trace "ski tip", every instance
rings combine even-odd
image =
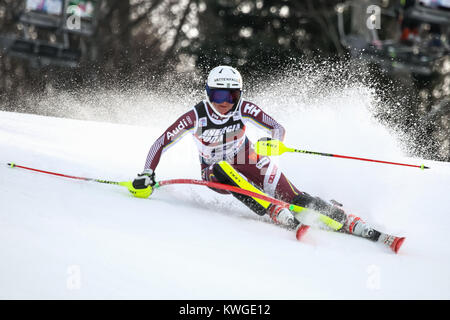
[[[391,246],[391,249],[397,254],[400,248],[404,242],[405,241],[405,237],[399,237],[395,239]]]
[[[296,233],[296,238],[299,242],[301,240],[308,230],[310,226],[302,224],[297,228]]]

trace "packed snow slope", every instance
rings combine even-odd
[[[293,183],[300,189],[328,200],[335,199],[343,203],[348,212],[357,214],[380,230],[407,238],[398,255],[369,241],[347,235],[311,229],[302,242],[296,241],[294,234],[254,214],[232,197],[217,194],[205,187],[180,185],[157,189],[149,199],[135,199],[122,187],[68,179],[6,167],[8,162],[71,175],[121,181],[130,180],[142,170],[149,147],[168,125],[190,106],[186,105],[166,113],[163,104],[151,106],[152,116],[147,125],[132,125],[0,112],[0,299],[7,299],[268,299],[450,299],[450,202],[448,197],[450,185],[450,164],[405,157],[392,133],[372,119],[367,108],[371,98],[367,92],[349,89],[301,107],[301,101],[290,111],[276,109],[264,95],[254,98],[255,102],[281,122],[287,129],[286,145],[303,149],[372,158],[383,160],[428,165],[431,169],[427,170],[297,154],[287,154],[274,159]],[[201,178],[193,139],[188,136],[164,154],[157,172],[157,179],[182,178]],[[253,140],[266,134],[249,127],[249,135]]]

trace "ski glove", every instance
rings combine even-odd
[[[258,142],[262,141],[266,142],[267,141],[276,140],[274,138],[268,137],[263,137],[259,139],[258,138]]]
[[[138,174],[136,178],[133,180],[132,185],[133,188],[130,188],[130,192],[136,197],[142,198],[146,198],[150,196],[153,190],[153,188],[152,188],[156,183],[155,178],[155,174],[152,169],[147,169],[142,172],[143,173]]]
[[[143,189],[148,187],[149,186],[154,186],[156,183],[155,178],[155,174],[152,169],[146,169],[141,173],[137,175],[132,184],[135,189]]]

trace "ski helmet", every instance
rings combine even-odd
[[[242,78],[239,72],[235,68],[228,66],[218,66],[211,70],[208,76],[206,87],[206,98],[214,112],[221,118],[230,118],[235,112],[242,99]],[[217,111],[212,102],[220,103],[225,102],[234,103],[232,108],[228,113],[224,115]]]

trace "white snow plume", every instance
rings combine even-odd
[[[180,75],[167,75],[151,82],[138,82],[105,86],[92,87],[72,90],[56,89],[49,84],[43,92],[35,92],[29,93],[16,111],[21,112],[28,112],[42,115],[75,119],[99,121],[137,125],[154,125],[165,119],[171,122],[170,116],[186,111],[195,103],[203,98],[203,88],[193,88],[196,81],[195,75],[182,80]]]

